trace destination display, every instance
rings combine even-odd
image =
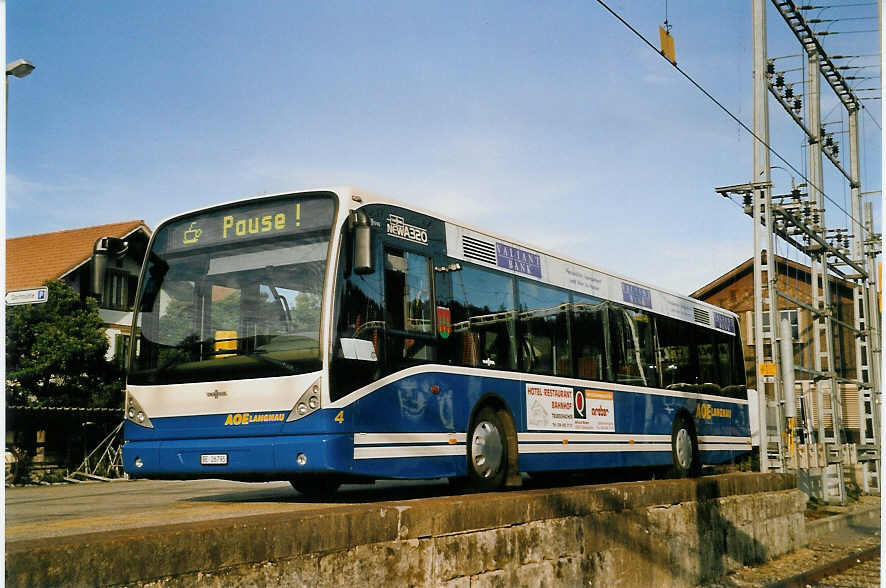
[[[167,250],[172,251],[247,241],[256,239],[294,234],[331,226],[335,205],[333,198],[325,195],[294,199],[275,199],[262,203],[226,208],[195,216],[169,224],[165,229],[168,233]]]

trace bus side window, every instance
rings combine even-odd
[[[385,329],[380,271],[367,274],[346,273],[343,263],[339,270],[335,310],[336,314],[335,325],[336,329],[330,373],[331,397],[334,401],[378,379],[383,374],[380,365],[385,356],[383,333]],[[342,239],[340,258],[345,259],[351,245],[348,239]]]
[[[569,294],[551,287],[524,280],[518,280],[520,358],[523,371],[534,373],[556,375],[569,375],[570,371],[568,328],[568,318]]]
[[[745,396],[744,363],[739,349],[736,355],[736,350],[740,345],[740,341],[737,337],[723,333],[716,333],[717,349],[717,354],[719,365],[720,386],[723,388],[722,393],[727,396],[742,398]]]
[[[461,270],[451,273],[452,287],[452,300],[451,307],[452,329],[456,344],[454,360],[464,366],[492,369],[515,369],[517,364],[513,277],[500,273],[463,264]]]
[[[401,364],[435,360],[436,335],[432,302],[430,260],[425,256],[407,251],[389,249],[385,250],[385,296],[386,324],[388,331],[387,350],[391,369],[397,369]]]
[[[746,398],[746,369],[743,354],[743,348],[742,341],[739,334],[741,331],[740,326],[737,320],[733,318],[734,324],[735,336],[731,337],[732,368],[733,370],[731,379],[732,384],[740,387],[738,393],[740,397]]]
[[[573,295],[571,331],[575,366],[574,375],[579,378],[606,381],[613,381],[608,351],[608,340],[606,336],[608,329],[607,302],[594,297],[579,295]]]
[[[658,387],[658,367],[655,362],[653,339],[653,323],[652,316],[644,312],[622,307],[615,307],[612,313],[610,334],[617,382],[641,386]]]
[[[697,391],[697,357],[695,353],[694,336],[695,331],[693,326],[672,319],[662,318],[656,320],[656,326],[658,362],[662,379],[661,386],[667,389],[686,391]]]
[[[714,332],[710,330],[699,327],[694,327],[699,366],[699,383],[702,387],[701,392],[711,394],[721,394],[720,379],[718,373],[718,368],[717,347],[715,343]]]

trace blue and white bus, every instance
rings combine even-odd
[[[698,475],[702,465],[729,462],[751,449],[745,374],[736,316],[728,311],[368,193],[347,187],[258,197],[187,213],[163,222],[152,236],[139,281],[127,378],[123,456],[125,471],[134,478],[288,480],[302,493],[329,493],[345,482],[450,477],[484,490],[519,484],[523,473],[672,464],[681,475]]]

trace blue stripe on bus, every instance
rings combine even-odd
[[[460,453],[447,444],[396,443],[372,444],[376,447],[440,446],[442,455],[430,456],[431,450],[401,450],[399,454],[418,454],[422,457],[386,457],[378,450],[361,452],[356,460],[353,433],[466,433],[471,409],[486,395],[498,396],[509,408],[518,432],[577,434],[581,432],[549,429],[527,429],[525,412],[526,382],[520,380],[428,371],[410,375],[383,386],[342,409],[323,409],[295,422],[257,422],[224,425],[230,414],[180,417],[150,417],[154,428],[148,429],[126,422],[124,464],[127,471],[138,475],[159,474],[265,474],[307,471],[333,471],[370,476],[412,478],[456,476],[466,474],[465,442],[456,443]],[[662,444],[669,446],[674,416],[683,409],[693,415],[698,437],[749,437],[748,405],[724,399],[720,401],[645,393],[638,391],[612,390],[616,433],[623,435],[662,435],[656,451],[580,451],[574,446],[567,452],[545,453],[520,452],[520,469],[526,471],[604,467],[665,465],[671,463],[670,453]],[[715,444],[703,443],[702,459],[706,463],[721,463],[744,454],[732,442],[729,450],[714,450]],[[200,466],[200,454],[228,453],[230,462],[225,466]],[[306,467],[298,466],[295,459],[299,451],[309,456]],[[132,464],[137,452],[145,465],[137,471]],[[607,390],[605,383],[572,388]],[[343,410],[343,423],[335,421],[339,410]]]

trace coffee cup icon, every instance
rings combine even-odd
[[[184,231],[183,240],[183,244],[192,244],[197,242],[202,233],[202,229],[195,226],[197,221],[192,222],[188,229]]]

